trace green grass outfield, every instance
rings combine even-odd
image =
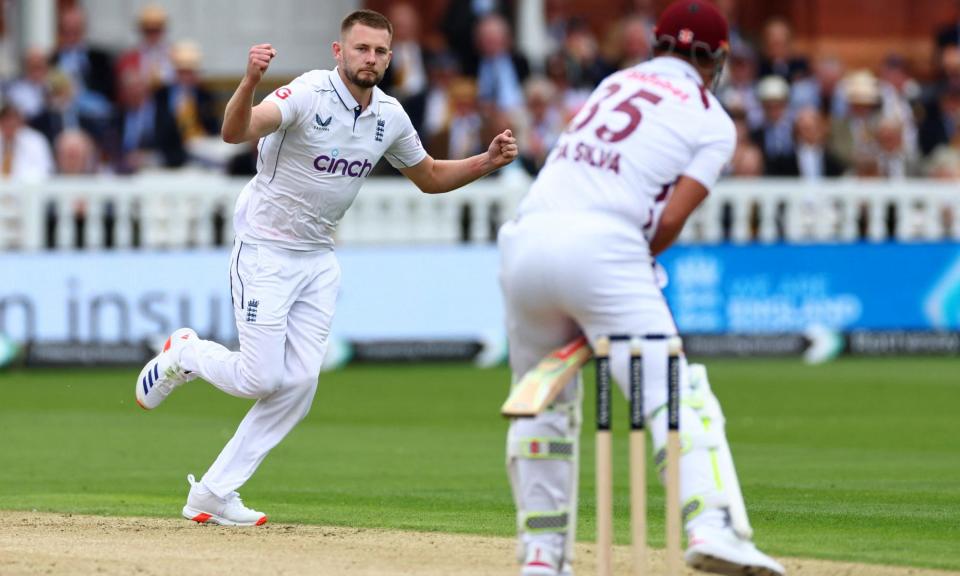
[[[790,360],[712,361],[710,379],[727,412],[729,433],[759,545],[771,554],[953,569],[960,567],[960,364],[956,359],[850,359],[812,368]],[[513,535],[515,519],[503,464],[505,423],[497,413],[506,392],[509,373],[503,368],[483,370],[464,365],[356,366],[323,376],[312,413],[266,460],[257,475],[242,489],[246,502],[277,521],[502,535]],[[202,474],[234,430],[249,402],[229,397],[200,381],[182,388],[155,412],[145,413],[133,403],[134,370],[35,370],[0,372],[0,509],[28,509],[111,515],[178,516],[187,491],[186,473]],[[617,530],[620,541],[627,539],[626,410],[622,401],[617,406]],[[579,538],[593,540],[592,416],[585,429]],[[662,547],[662,494],[658,485],[651,499],[651,544]]]

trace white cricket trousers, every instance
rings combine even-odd
[[[675,324],[659,285],[648,245],[638,225],[608,212],[549,212],[526,215],[501,227],[498,239],[501,255],[500,279],[505,301],[510,361],[515,382],[550,352],[582,333],[593,343],[600,336],[619,334],[677,334]],[[517,508],[521,548],[533,539],[547,539],[551,546],[565,546],[570,556],[576,524],[578,442],[581,422],[579,377],[558,396],[556,408],[534,418],[513,420],[507,438],[508,469]],[[644,406],[655,448],[665,444],[666,428],[665,410],[667,349],[661,340],[644,346]],[[684,501],[712,486],[709,462],[698,454],[682,458],[681,494]],[[614,342],[611,349],[611,368],[615,380],[625,395],[628,389],[628,343]],[[543,442],[553,438],[573,445],[574,456],[545,457],[526,447],[532,442]],[[681,429],[702,426],[693,409],[681,406]],[[628,428],[628,414],[614,414],[613,427]],[[681,398],[689,385],[686,377],[681,378]],[[681,370],[686,373],[686,363],[681,361]]]
[[[658,284],[647,242],[636,225],[620,216],[599,212],[549,212],[526,215],[502,226],[498,238],[501,257],[500,281],[505,300],[507,328],[510,341],[510,365],[516,376],[521,376],[550,352],[583,333],[592,343],[600,335],[627,334],[678,334],[672,316]],[[665,403],[665,385],[663,390],[651,388],[645,398],[649,407]],[[622,388],[626,392],[627,362],[614,362],[612,369]],[[615,356],[625,344],[614,343]],[[654,371],[664,370],[651,365]]]
[[[217,496],[225,497],[245,483],[253,474],[263,459],[308,413],[315,393],[334,313],[340,278],[340,269],[333,250],[297,251],[261,244],[251,244],[237,240],[231,255],[230,276],[233,304],[240,342],[240,351],[231,351],[216,342],[201,340],[184,350],[181,360],[184,368],[195,372],[212,384],[230,395],[257,400],[203,478],[202,483]]]

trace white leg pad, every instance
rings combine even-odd
[[[725,432],[725,419],[719,401],[713,393],[708,380],[706,369],[703,365],[695,364],[689,366],[689,378],[694,398],[702,398],[702,407],[700,411],[702,418],[709,419],[708,431],[716,440],[713,449],[716,457],[717,473],[722,484],[721,489],[725,495],[733,529],[740,537],[748,540],[752,538],[753,531],[751,527],[729,444]]]
[[[552,548],[562,550],[566,561],[572,560],[577,519],[578,491],[579,437],[581,418],[578,377],[576,397],[574,401],[556,405],[546,412],[534,418],[511,421],[507,442],[507,468],[517,511],[518,545],[518,559],[523,562],[528,544],[534,540],[545,542]]]
[[[736,534],[748,540],[752,534],[738,479],[725,433],[725,420],[717,398],[713,395],[703,365],[693,364],[686,367],[681,376],[682,400],[680,416],[683,453],[681,459],[681,495],[683,502],[684,520],[688,530],[699,521],[715,521],[729,515],[729,520]],[[665,460],[666,413],[659,407],[649,416],[657,469],[662,472]]]

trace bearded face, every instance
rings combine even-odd
[[[353,67],[348,60],[344,65],[344,71],[348,80],[354,84],[363,88],[371,88],[379,84],[383,77],[385,71],[379,71],[375,68],[371,67],[359,66]]]
[[[335,45],[335,56],[339,65],[350,82],[362,88],[371,88],[381,81],[389,64],[391,55],[390,46],[391,37],[387,30],[373,28],[360,24],[356,24],[344,34],[342,41]]]

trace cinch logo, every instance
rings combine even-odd
[[[352,161],[345,158],[336,158],[336,152],[333,157],[325,155],[317,156],[313,163],[316,170],[330,174],[334,174],[339,172],[341,176],[360,177],[367,177],[372,170],[373,166],[367,159]]]

